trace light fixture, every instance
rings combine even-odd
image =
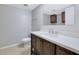
[[[25,7],[29,6],[27,5],[29,4],[24,4]]]

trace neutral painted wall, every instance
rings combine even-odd
[[[0,47],[6,46],[12,44],[16,43],[20,41],[21,41],[22,38],[27,37],[29,33],[31,30],[31,22],[30,24],[31,18],[31,13],[32,12],[21,9],[9,6],[4,5],[0,5]]]
[[[30,36],[31,31],[32,29],[32,25],[31,27],[32,23],[32,12],[27,10],[25,10],[25,14],[26,18],[25,22],[26,22],[25,26],[26,30],[25,28],[26,32],[25,30],[26,34],[25,32],[27,38],[29,36]]]
[[[51,24],[50,15],[44,14],[43,13],[43,18],[44,16],[43,21],[44,25],[50,25]]]
[[[41,5],[37,7],[37,8],[32,11],[32,31],[39,31],[43,25],[43,15],[42,6]]]

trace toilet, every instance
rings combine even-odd
[[[24,44],[25,47],[26,45],[30,47],[31,38],[27,37],[29,38],[23,38],[22,41]]]
[[[20,47],[30,47],[31,45],[31,38],[27,37],[28,38],[23,38],[20,43],[19,46]]]

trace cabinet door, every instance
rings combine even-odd
[[[42,55],[42,39],[38,37],[37,36],[36,45],[36,52],[38,55]]]
[[[55,53],[55,45],[49,42],[44,40],[43,43],[43,55],[54,55]]]
[[[36,42],[35,43],[36,39],[36,36],[35,35],[31,35],[32,41],[31,39],[32,43],[31,44],[33,48],[35,48]]]
[[[31,54],[36,54],[36,36],[31,34]]]
[[[56,55],[74,55],[77,54],[66,49],[59,46],[56,46]]]
[[[56,23],[57,21],[57,16],[55,15],[51,15],[50,18],[51,19],[51,23]]]

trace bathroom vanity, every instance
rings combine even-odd
[[[75,38],[73,38],[61,35],[54,36],[48,33],[40,32],[41,31],[37,32],[32,32],[31,35],[31,54],[34,55],[75,55],[79,54],[79,46],[78,46],[79,39]],[[77,39],[78,41],[73,41]]]

